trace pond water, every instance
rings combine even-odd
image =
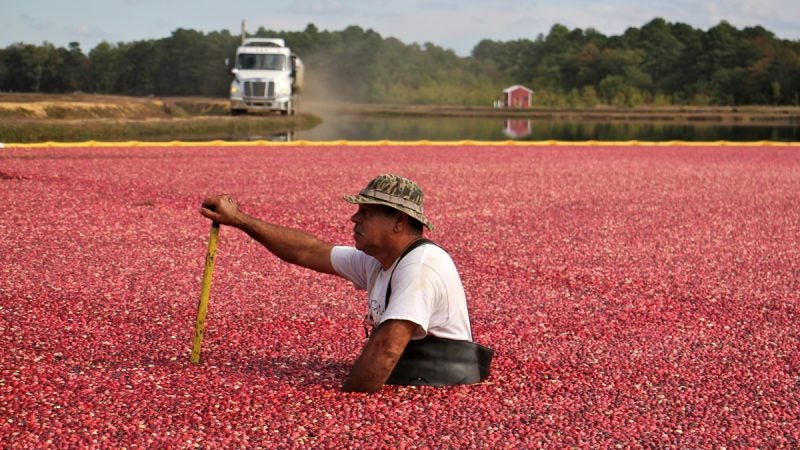
[[[283,138],[293,140],[325,141],[336,140],[370,141],[379,140],[412,141],[420,140],[445,141],[476,140],[483,141],[525,140],[530,141],[554,140],[565,141],[628,141],[632,140],[649,141],[716,141],[720,140],[740,142],[769,140],[774,141],[800,141],[800,124],[796,123],[771,126],[736,125],[709,123],[690,124],[631,122],[576,122],[527,119],[474,118],[452,117],[384,117],[343,115],[333,116],[326,115],[322,124],[310,130],[300,131]]]

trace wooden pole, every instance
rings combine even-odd
[[[210,233],[204,271],[201,288],[201,293],[197,311],[197,315],[195,327],[191,357],[191,362],[198,365],[200,361],[201,348],[204,334],[205,321],[210,293],[219,233],[220,228],[218,223],[212,223]]]

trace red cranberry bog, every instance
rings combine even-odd
[[[207,143],[190,146],[50,146],[0,149],[1,228],[5,237],[0,243],[0,440],[3,448],[56,447],[184,448],[188,447],[439,448],[623,447],[726,448],[800,446],[800,300],[800,146],[768,144],[570,145],[557,143],[514,145],[288,145]],[[345,394],[338,389],[362,344],[363,294],[344,281],[281,263],[240,231],[221,228],[200,365],[189,361],[210,225],[197,211],[203,196],[221,192],[232,194],[246,211],[274,222],[305,229],[339,243],[350,244],[352,207],[340,198],[382,172],[396,172],[417,180],[425,190],[427,213],[438,227],[430,236],[451,252],[463,275],[477,340],[497,349],[490,379],[480,385],[440,388],[385,387],[379,394]]]

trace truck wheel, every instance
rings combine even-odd
[[[236,109],[231,109],[231,115],[234,116],[242,115],[242,114],[246,113],[246,110]]]

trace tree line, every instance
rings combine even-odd
[[[484,39],[477,44],[467,58],[432,43],[409,44],[354,25],[340,31],[321,31],[311,23],[302,31],[277,31],[260,28],[253,36],[280,37],[305,61],[307,95],[355,102],[490,105],[508,85],[521,84],[535,90],[535,105],[571,107],[658,105],[800,105],[800,42],[782,39],[760,26],[739,29],[724,21],[706,31],[656,18],[639,28],[631,27],[621,35],[607,36],[594,29],[571,29],[559,24],[534,39],[499,41]],[[189,29],[178,29],[166,38],[113,44],[104,41],[85,54],[77,41],[64,48],[46,42],[41,45],[17,43],[0,50],[0,91],[55,93],[79,91],[104,94],[226,97],[232,76],[224,61],[232,58],[241,37],[226,31],[204,33]]]

